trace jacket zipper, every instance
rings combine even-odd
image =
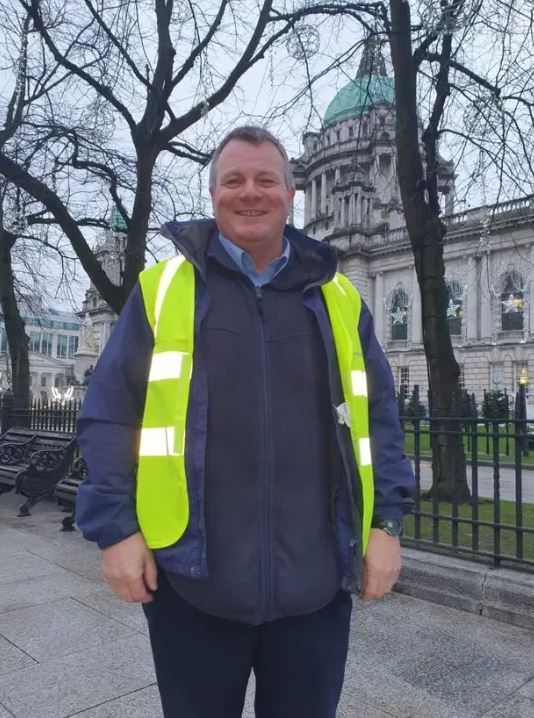
[[[263,595],[265,612],[265,619],[268,620],[272,612],[273,597],[272,564],[272,522],[271,518],[272,508],[272,460],[271,413],[269,389],[265,318],[263,303],[263,296],[261,287],[255,286],[256,301],[259,317],[260,339],[260,352],[262,375],[263,398],[264,442],[263,481],[262,480],[263,496],[262,529],[262,546],[260,562],[262,591]]]

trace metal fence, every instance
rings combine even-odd
[[[448,419],[448,432],[462,435],[466,459],[466,477],[471,499],[462,503],[453,495],[449,501],[440,501],[430,492],[433,484],[431,446],[437,433],[435,421],[420,412],[420,416],[400,414],[406,440],[406,453],[412,457],[416,480],[415,513],[406,517],[403,543],[408,546],[482,560],[497,565],[508,565],[534,571],[534,421],[526,418],[524,393],[516,398],[514,417],[486,419],[478,417],[472,403],[469,414]],[[25,426],[32,429],[74,433],[76,418],[81,402],[74,400],[64,403],[35,400],[29,407],[17,408],[7,393],[0,397],[0,436],[12,425]]]
[[[0,437],[12,426],[22,426],[31,429],[53,431],[65,433],[75,433],[76,419],[82,401],[73,399],[65,402],[34,400],[27,406],[21,407],[15,404],[11,393],[5,393],[0,398]]]
[[[475,417],[455,417],[447,419],[444,433],[462,435],[466,461],[466,479],[469,486],[470,500],[460,502],[453,490],[449,499],[440,501],[432,490],[432,443],[437,435],[436,421],[430,418],[401,417],[406,439],[406,451],[413,459],[416,481],[415,513],[405,520],[406,528],[403,543],[408,546],[464,557],[477,558],[497,566],[507,566],[534,571],[534,422],[521,413],[520,418],[486,420]]]

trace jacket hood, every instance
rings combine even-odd
[[[291,225],[285,225],[284,235],[290,243],[292,251],[307,277],[306,285],[313,285],[326,283],[334,277],[337,267],[337,251],[329,245],[311,238]],[[164,224],[160,230],[161,234],[172,241],[177,250],[185,256],[198,270],[202,276],[206,277],[206,260],[208,247],[212,237],[217,230],[215,219],[206,219],[183,222],[173,221]]]

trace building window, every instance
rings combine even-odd
[[[349,139],[352,139],[354,135],[354,127],[349,125],[348,132]]]
[[[462,334],[463,297],[463,286],[457,281],[447,281],[447,305],[446,309],[447,319],[451,336],[457,336]]]
[[[511,271],[506,275],[501,296],[501,309],[502,331],[512,331],[523,330],[524,324],[524,285],[522,276],[517,271]]]
[[[40,352],[40,344],[41,336],[40,332],[31,331],[29,337],[29,351],[34,352]]]
[[[60,374],[55,376],[54,381],[54,385],[56,388],[60,388],[65,385],[64,375]]]
[[[461,390],[465,389],[465,380],[464,367],[463,365],[459,365],[459,371],[460,371],[458,379],[459,385]]]
[[[407,400],[409,393],[409,385],[410,381],[409,374],[409,367],[400,367],[399,372],[399,392],[403,398],[403,399]]]
[[[41,353],[50,357],[52,353],[52,341],[53,335],[48,333],[43,333],[41,336]]]
[[[56,358],[67,358],[69,337],[68,335],[57,334],[57,339]]]
[[[6,330],[3,326],[0,330],[0,353],[4,353],[8,351],[7,336]]]
[[[46,388],[47,384],[47,375],[44,375],[44,373],[41,377],[41,387]]]
[[[367,138],[368,134],[368,124],[367,122],[363,122],[362,127],[362,136],[365,138]]]
[[[340,143],[341,139],[340,135],[340,131],[338,130],[336,130],[336,139],[337,143]]]
[[[74,358],[76,352],[78,348],[78,336],[73,335],[68,337],[68,358]]]
[[[401,288],[395,290],[391,303],[390,314],[391,338],[393,341],[402,340],[407,340],[408,328],[408,294]]]
[[[504,367],[504,363],[493,363],[490,368],[491,380],[491,386],[493,390],[504,390],[505,386]]]

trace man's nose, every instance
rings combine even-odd
[[[254,198],[258,197],[260,193],[260,189],[254,180],[250,179],[243,183],[242,187],[241,196],[244,198]]]

